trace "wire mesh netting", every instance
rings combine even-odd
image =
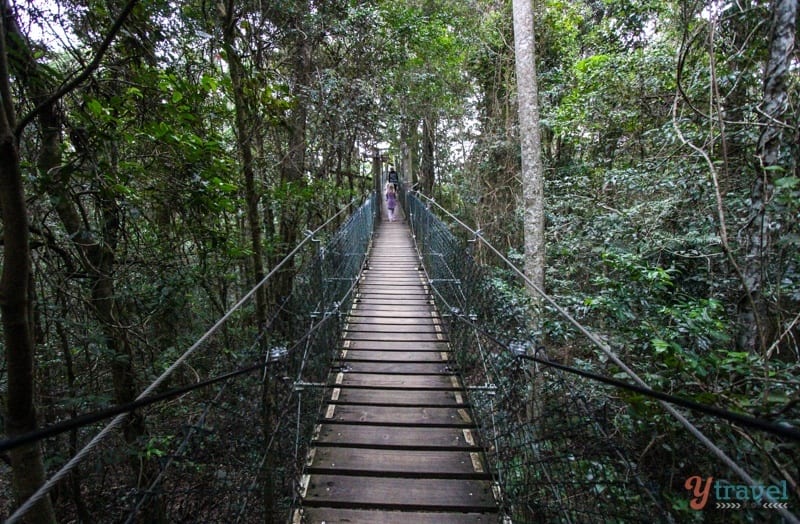
[[[353,289],[365,260],[373,229],[375,198],[371,197],[347,219],[339,229],[327,237],[324,232],[309,236],[308,249],[297,254],[298,268],[289,296],[283,297],[272,313],[268,326],[261,331],[248,354],[249,359],[263,359],[267,363],[261,371],[242,380],[230,381],[218,391],[210,419],[200,425],[195,437],[199,444],[183,455],[180,466],[174,469],[171,475],[177,485],[163,488],[168,495],[165,512],[170,522],[282,522],[287,519],[297,492],[296,488],[323,390],[316,385],[325,378],[343,326],[342,313],[350,309]],[[185,484],[184,478],[196,476],[192,468],[198,452],[207,459],[211,472],[207,493],[193,491],[183,504],[173,489]]]
[[[371,197],[329,238],[314,238],[309,250],[298,255],[300,265],[288,297],[284,297],[252,350],[253,357],[260,358],[269,355],[270,364],[258,375],[231,382],[227,391],[218,395],[222,401],[215,412],[219,422],[209,427],[225,424],[225,438],[210,436],[202,439],[204,448],[216,442],[217,448],[206,452],[214,470],[209,497],[199,499],[208,506],[198,511],[197,499],[182,507],[166,508],[170,521],[263,522],[267,521],[282,522],[287,518],[296,493],[296,484],[305,454],[307,444],[323,390],[313,386],[325,377],[342,328],[341,312],[350,309],[351,293],[365,259],[373,227],[374,201]],[[185,478],[186,472],[175,470],[174,478]],[[170,489],[170,500],[175,500]]]
[[[401,195],[438,309],[448,321],[449,339],[500,491],[503,512],[514,522],[795,522],[796,486],[785,479],[797,478],[797,443],[758,436],[711,417],[694,419],[725,453],[759,473],[760,485],[747,485],[654,402],[631,393],[529,360],[531,356],[548,360],[536,324],[535,307],[514,272],[478,263],[473,255],[483,241],[478,232],[457,235],[416,196]],[[341,336],[344,314],[350,309],[353,290],[366,258],[379,200],[374,194],[335,233],[310,232],[292,256],[297,269],[289,295],[277,298],[264,327],[257,324],[253,301],[244,301],[196,343],[197,349],[177,366],[161,389],[177,388],[236,373],[234,377],[140,410],[129,421],[147,428],[135,443],[115,432],[95,445],[92,458],[75,467],[58,486],[56,502],[63,521],[89,521],[98,514],[107,522],[284,522],[297,498],[298,483],[322,398],[324,381]],[[100,429],[94,424],[44,442],[52,471],[67,459],[51,450],[68,449],[71,456]],[[607,375],[619,371],[605,361],[571,362]],[[772,488],[783,507],[768,507],[762,493]]]
[[[91,451],[53,490],[60,521],[94,521],[97,515],[104,522],[282,522],[287,521],[323,389],[315,385],[324,379],[343,327],[343,312],[349,311],[354,287],[365,260],[373,229],[376,198],[372,196],[353,212],[335,232],[327,233],[324,226],[308,234],[291,256],[297,269],[289,295],[277,298],[264,327],[255,322],[255,302],[246,297],[196,343],[196,349],[176,367],[159,391],[200,383],[231,374],[229,378],[140,410],[127,418],[146,427],[145,436],[133,442],[122,439],[124,432],[110,432],[107,437],[87,446]],[[72,454],[91,440],[101,427],[94,424],[42,442],[46,450],[65,448]],[[67,458],[53,452],[50,471],[58,470]],[[269,276],[261,284],[272,285]]]
[[[749,499],[749,504],[733,498],[724,486],[737,485],[736,475],[653,401],[644,409],[641,396],[547,366],[547,351],[536,341],[542,338],[536,319],[538,310],[517,274],[499,268],[501,260],[493,267],[477,264],[474,254],[484,242],[479,233],[465,227],[452,229],[430,211],[435,202],[410,194],[406,198],[412,231],[438,308],[448,320],[450,342],[480,427],[481,437],[501,491],[503,509],[513,522],[783,522],[786,515],[763,505],[764,501]],[[705,429],[715,430],[716,443],[738,460],[756,446],[725,421],[706,421]],[[581,361],[578,365],[604,375],[619,371],[599,358],[596,362]],[[782,486],[779,466],[764,471],[765,485]],[[709,504],[709,490],[721,491],[722,495]],[[791,453],[787,445],[781,444],[783,452]]]

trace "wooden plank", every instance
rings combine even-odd
[[[489,482],[477,480],[429,479],[405,478],[382,478],[336,475],[312,475],[304,502],[306,506],[320,506],[367,509],[372,508],[420,510],[425,511],[438,511],[457,510],[467,512],[492,510],[496,507]]]
[[[395,375],[375,374],[353,373],[344,373],[340,384],[345,385],[379,387],[388,387],[397,388],[402,387],[420,389],[420,388],[429,389],[451,388],[454,386],[449,375]]]
[[[448,361],[438,360],[433,360],[429,362],[417,362],[355,361],[348,358],[341,363],[347,367],[347,372],[360,373],[408,374],[453,374],[453,369]]]
[[[384,324],[402,325],[404,323],[414,324],[430,322],[434,325],[443,325],[441,317],[433,316],[418,312],[400,312],[380,311],[367,314],[363,312],[353,312],[347,318],[349,323]]]
[[[388,333],[358,332],[347,332],[346,339],[356,341],[373,341],[396,342],[441,342],[446,341],[445,333],[418,333],[414,332],[400,333]]]
[[[301,522],[308,524],[334,524],[345,523],[352,524],[356,523],[365,524],[489,524],[495,524],[499,521],[496,513],[418,512],[407,511],[363,510],[328,508],[305,508],[299,518]]]
[[[384,351],[365,349],[348,349],[345,358],[366,361],[384,361],[389,360],[398,361],[421,362],[440,362],[444,361],[441,351],[437,349],[422,351],[396,350],[388,350]]]
[[[378,475],[429,478],[490,479],[489,475],[481,462],[474,462],[474,454],[467,451],[421,451],[359,448],[321,447],[316,449],[313,455],[313,462],[307,472],[314,474],[340,474],[374,476]]]
[[[464,395],[458,392],[438,390],[419,390],[413,391],[390,389],[371,389],[338,387],[337,401],[343,403],[390,405],[419,405],[460,407],[465,404]]]
[[[373,304],[377,301],[370,300],[376,296],[382,296],[382,294],[368,296],[360,295],[356,295],[354,308],[349,311],[348,317],[359,317],[376,318],[391,317],[383,311],[370,311],[368,306]],[[412,318],[416,317],[425,318],[439,318],[439,315],[431,315],[431,308],[429,307],[421,314],[417,315],[413,315],[406,312],[402,315],[398,315],[397,318]],[[421,298],[426,297],[430,299],[430,295],[423,295],[421,294],[414,298]],[[430,300],[427,301],[429,306]],[[383,302],[381,300],[376,302]]]
[[[382,323],[400,321],[413,321],[430,319],[440,323],[442,322],[441,318],[437,315],[432,315],[428,312],[403,312],[381,311],[368,312],[364,311],[351,311],[347,318],[348,320],[357,321],[371,321],[377,323]]]
[[[430,328],[432,326],[444,327],[444,325],[439,317],[423,314],[390,315],[382,314],[367,314],[363,311],[347,316],[347,325],[363,325],[368,327],[391,326],[399,327],[412,326],[417,327],[417,326]]]
[[[380,351],[450,351],[449,347],[446,341],[415,341],[377,340],[373,341],[365,340],[345,340],[346,348],[355,349],[366,349]]]
[[[420,298],[427,297],[431,297],[430,293],[426,292],[426,288],[421,281],[413,282],[398,281],[396,278],[386,277],[379,280],[363,282],[359,283],[360,298],[370,298],[366,293],[373,294],[392,295],[396,298],[403,296],[413,295]]]
[[[427,291],[427,281],[416,279],[402,279],[388,275],[384,276],[374,276],[369,279],[363,279],[359,281],[358,290],[359,294],[378,294],[399,295],[408,293],[420,296],[431,295]]]
[[[363,277],[359,280],[359,291],[365,291],[391,293],[398,293],[406,290],[417,293],[423,292],[429,283],[418,276],[407,277],[386,274],[384,275],[375,275]]]
[[[376,312],[394,312],[403,313],[407,316],[411,313],[415,313],[421,316],[425,314],[429,314],[430,309],[433,305],[432,300],[423,304],[396,304],[389,302],[379,302],[366,303],[363,301],[359,301],[354,306],[354,311],[358,313],[368,313],[372,314]]]
[[[323,421],[328,424],[335,422],[386,425],[456,427],[473,427],[473,421],[465,408],[441,407],[390,407],[367,405],[351,405],[328,405],[327,409],[323,409]]]
[[[368,297],[373,294],[384,295],[394,295],[395,297],[403,295],[412,295],[416,297],[430,297],[432,296],[427,285],[421,281],[413,283],[408,283],[400,284],[397,280],[387,277],[379,281],[366,283],[362,281],[358,286],[358,293],[360,297]]]
[[[367,324],[353,323],[345,326],[343,332],[346,339],[350,338],[351,334],[357,336],[361,333],[367,333],[382,337],[386,335],[404,335],[405,339],[413,339],[412,335],[417,335],[421,338],[431,338],[431,335],[446,335],[442,327],[434,324],[411,324],[407,326],[386,324]]]
[[[372,269],[364,272],[359,278],[359,282],[364,282],[367,278],[390,279],[395,279],[412,282],[417,285],[428,283],[428,276],[422,271],[418,271],[414,269],[405,268],[401,268],[396,271],[388,271]],[[393,288],[389,288],[391,291]]]
[[[378,326],[382,325],[401,326],[428,326],[439,325],[437,317],[425,316],[399,317],[383,316],[358,316],[355,315],[346,317],[348,325]]]
[[[402,301],[411,303],[416,302],[427,304],[432,300],[432,296],[428,293],[424,292],[423,288],[417,286],[413,288],[405,288],[392,292],[382,292],[366,293],[358,295],[357,300],[358,304],[368,303],[372,304],[377,303],[383,303],[389,301],[397,301],[398,305],[402,304]]]
[[[403,308],[400,310],[408,310],[412,308],[429,310],[433,300],[429,298],[382,298],[378,299],[374,298],[360,298],[357,302],[359,312],[360,311],[368,310],[374,307],[377,309],[380,306],[392,306],[398,308]]]
[[[418,285],[422,283],[427,283],[425,273],[421,271],[410,271],[406,269],[391,271],[378,271],[372,269],[363,271],[360,280],[363,282],[373,279],[388,282],[399,285],[408,284]]]
[[[416,257],[403,260],[396,263],[388,262],[375,259],[370,259],[370,267],[364,270],[363,275],[402,275],[409,278],[413,276],[424,277],[425,275],[424,271],[418,268],[419,261]]]
[[[368,426],[356,424],[332,424],[322,426],[315,442],[316,446],[327,445],[378,448],[393,448],[427,450],[447,449],[481,451],[474,441],[470,442],[465,435],[464,428],[447,428],[431,426],[414,428],[391,426]]]
[[[432,296],[421,288],[417,287],[412,290],[405,290],[396,293],[388,292],[381,292],[363,293],[356,296],[356,304],[362,306],[365,304],[380,304],[388,301],[393,302],[397,301],[398,305],[404,302],[412,303],[416,302],[429,305],[432,300]]]

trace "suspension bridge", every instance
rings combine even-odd
[[[352,204],[314,231],[156,378],[132,405],[120,406],[0,444],[0,451],[40,440],[53,448],[66,441],[71,456],[50,467],[55,472],[30,499],[9,511],[7,522],[19,522],[45,496],[53,497],[65,522],[93,520],[128,522],[411,522],[428,523],[527,522],[797,522],[798,488],[787,481],[796,473],[797,428],[693,403],[652,389],[601,338],[575,320],[569,312],[535,286],[477,232],[422,195],[401,192],[402,220],[388,223],[378,194]],[[532,286],[552,315],[558,315],[595,346],[603,366],[569,366],[549,360],[531,330],[531,305],[508,290]],[[298,266],[291,295],[274,305],[268,325],[253,326],[253,295],[290,263]],[[134,461],[115,456],[118,434],[132,411],[145,418],[150,431]],[[625,426],[646,439],[638,445],[621,434]],[[766,459],[752,467],[763,443],[772,443]],[[496,266],[477,263],[477,251],[498,261]],[[131,483],[103,483],[106,478],[131,478]],[[625,376],[625,381],[601,372],[609,368]],[[632,409],[649,397],[648,408]]]
[[[488,472],[461,381],[455,371],[444,331],[407,226],[394,222],[378,228],[367,267],[361,277],[353,308],[347,317],[339,356],[328,380],[331,392],[323,405],[322,420],[316,431],[302,484],[302,510],[297,510],[295,522],[396,522],[400,511],[405,522],[483,522],[496,521],[497,508]]]

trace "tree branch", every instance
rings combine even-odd
[[[8,20],[12,18],[9,6],[7,0],[4,0],[2,11],[0,14],[0,97],[2,97],[2,114],[0,114],[0,128],[4,134],[16,126],[15,117],[15,113],[9,81],[10,77],[7,58],[6,40]]]
[[[17,125],[14,132],[18,138],[24,129],[36,116],[43,108],[57,101],[76,88],[92,75],[97,68],[133,9],[140,0],[130,0],[120,13],[100,46],[91,62],[85,67],[83,71],[69,82],[53,93],[49,97],[38,104],[35,109],[24,116]],[[19,35],[19,30],[14,23],[14,31]]]

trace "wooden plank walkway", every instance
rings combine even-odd
[[[328,398],[322,410],[303,477],[302,507],[294,514],[295,523],[409,523],[464,524],[498,522],[497,508],[482,449],[477,445],[473,420],[460,380],[453,372],[448,344],[421,270],[407,223],[383,221],[376,232],[369,259],[369,267],[361,276],[357,298],[348,318],[338,365],[330,372]]]

